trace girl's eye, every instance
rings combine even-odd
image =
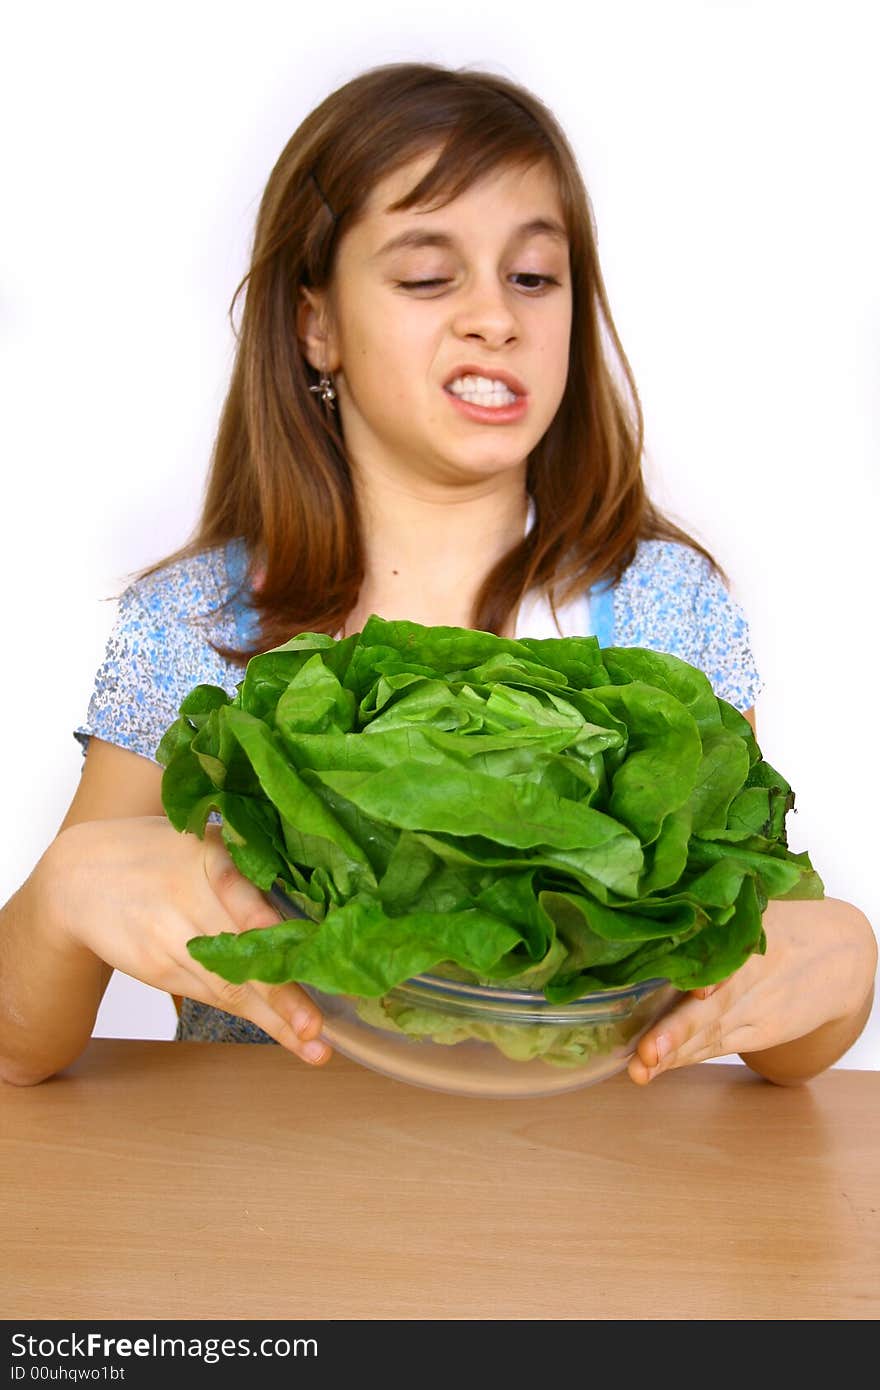
[[[513,278],[522,281],[529,281],[538,283],[524,284],[520,287],[529,291],[541,289],[550,285],[559,285],[559,280],[553,276],[547,276],[529,272],[515,273]]]
[[[397,282],[398,287],[409,290],[414,290],[428,288],[432,288],[449,283],[446,279],[428,279],[426,280],[403,282]]]
[[[560,281],[556,277],[527,272],[516,272],[511,278],[515,280],[534,282],[529,284],[523,284],[519,287],[531,293],[551,285],[559,285]],[[450,283],[450,279],[435,278],[431,279],[412,281],[397,281],[398,287],[407,290],[419,290],[436,288]]]

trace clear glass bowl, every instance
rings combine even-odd
[[[397,985],[380,1000],[325,993],[310,985],[303,986],[325,1018],[321,1035],[331,1047],[361,1065],[396,1080],[442,1092],[485,1098],[525,1098],[554,1095],[600,1082],[624,1070],[642,1035],[669,1009],[680,992],[663,979],[589,994],[562,1005],[548,1003],[543,993],[469,983],[426,973]],[[283,895],[274,890],[269,897],[285,916],[302,915]]]

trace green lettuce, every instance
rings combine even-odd
[[[297,982],[370,1001],[394,1023],[384,998],[397,984],[427,971],[537,991],[559,1004],[588,993],[662,978],[683,991],[724,979],[766,945],[761,917],[770,899],[821,898],[825,890],[807,855],[788,849],[785,820],[795,801],[791,785],[765,761],[747,719],[714,693],[704,672],[673,656],[639,648],[601,648],[594,637],[512,640],[469,629],[387,621],[373,615],[361,632],[340,640],[309,632],[250,661],[234,698],[215,686],[199,685],[188,694],[159,746],[164,810],[177,829],[203,836],[209,816],[220,817],[224,840],[239,871],[264,891],[280,890],[298,915],[269,928],[193,938],[187,947],[197,962],[229,981]]]
[[[393,990],[383,998],[358,998],[354,1002],[357,1015],[373,1028],[440,1045],[450,1045],[473,1040],[489,1044],[511,1061],[527,1062],[538,1058],[557,1067],[581,1068],[596,1058],[607,1058],[609,1054],[629,1055],[634,1041],[657,1014],[659,1008],[652,988],[646,994],[631,1000],[629,1009],[601,1021],[537,1022],[533,1014],[527,1026],[515,1022],[503,1023],[474,1011],[465,1015],[408,1001],[404,990]],[[669,1004],[665,993],[660,1003]]]

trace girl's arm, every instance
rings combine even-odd
[[[845,1055],[862,1033],[871,1015],[874,998],[874,979],[877,967],[877,945],[870,923],[859,913],[853,924],[853,944],[862,946],[865,965],[856,978],[863,981],[866,975],[870,975],[870,983],[862,1004],[853,1011],[831,1020],[801,1037],[756,1051],[742,1051],[739,1055],[753,1071],[778,1084],[796,1084],[807,1080],[825,1070]],[[830,900],[835,910],[845,909],[857,912],[850,904]],[[861,992],[857,984],[856,994]]]
[[[305,1051],[317,1038],[323,1020],[298,986],[229,985],[197,964],[185,949],[192,935],[273,925],[279,916],[233,866],[215,826],[209,826],[204,840],[178,833],[165,818],[161,803],[161,768],[140,756],[92,737],[78,789],[59,832],[27,880],[0,913],[0,1078],[19,1085],[39,1082],[73,1061],[87,1044],[113,967],[169,993],[184,994],[249,1019],[306,1061],[324,1061],[331,1054],[323,1044],[314,1056]]]
[[[770,901],[763,917],[768,949],[764,955],[753,955],[725,982],[687,994],[641,1041],[628,1069],[632,1079],[643,1085],[665,1070],[737,1052],[752,1070],[780,1085],[804,1082],[837,1062],[860,1036],[871,1013],[878,949],[870,922],[859,909],[844,901],[828,898],[816,901]]]
[[[57,841],[46,852],[24,884],[0,912],[0,1072],[5,1080],[23,1083],[40,1080],[78,1056],[87,1043],[113,969],[62,931],[64,884]],[[160,795],[161,771],[142,757],[92,739],[79,785],[58,833],[60,837],[67,828],[87,821],[163,814]]]

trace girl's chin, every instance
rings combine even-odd
[[[525,430],[521,427],[511,426],[504,430],[492,429],[468,431],[463,434],[457,431],[451,437],[438,430],[429,443],[433,451],[453,464],[465,468],[488,468],[509,469],[524,465],[540,437],[536,438],[533,429]]]
[[[411,474],[443,481],[460,481],[524,469],[531,451],[537,443],[533,429],[526,431],[512,427],[504,431],[497,430],[449,432],[433,422],[426,433],[414,438],[405,432],[371,430],[369,442],[365,439],[363,448],[344,431],[350,462],[357,472],[374,473],[369,461],[377,460],[381,472],[390,471],[396,474]]]
[[[474,447],[469,450],[458,449],[452,450],[438,461],[444,474],[451,472],[457,473],[465,478],[485,477],[497,474],[525,471],[528,455],[520,450],[504,450]]]

